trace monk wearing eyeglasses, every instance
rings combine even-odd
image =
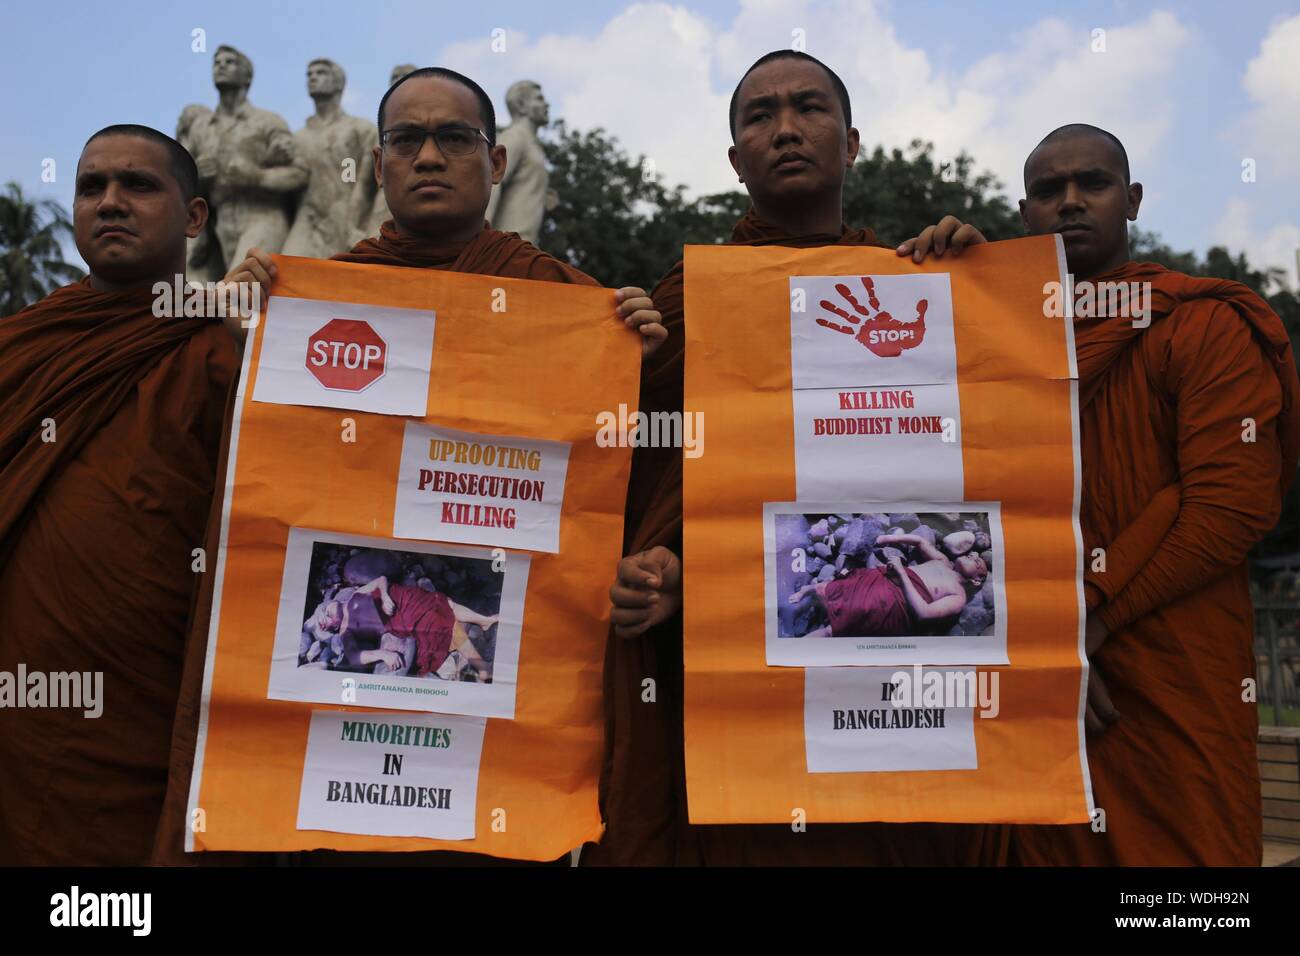
[[[384,193],[392,218],[382,226],[379,234],[332,258],[340,261],[449,270],[524,279],[598,285],[597,281],[513,234],[493,230],[484,219],[493,188],[505,176],[508,162],[507,149],[496,142],[496,114],[489,97],[475,81],[448,69],[429,67],[407,72],[384,94],[377,113],[380,143],[373,150],[375,178]],[[629,287],[618,290],[618,318],[641,333],[647,354],[668,335],[644,290]],[[255,248],[226,278],[226,282],[256,282],[271,286],[276,272],[270,254]]]
[[[332,258],[353,263],[448,270],[465,273],[598,286],[597,280],[540,250],[517,235],[492,229],[484,219],[493,187],[504,177],[508,162],[507,149],[496,142],[496,117],[490,98],[474,80],[448,69],[430,67],[407,72],[385,93],[378,108],[379,145],[372,150],[376,178],[392,215],[377,235]],[[153,859],[161,863],[188,862],[182,851],[186,800],[195,747],[212,588],[210,575],[200,596],[191,637],[177,722],[167,811]],[[650,353],[667,335],[658,313],[642,288],[628,287],[617,290],[617,309],[610,315],[641,334],[644,352]],[[491,862],[489,857],[442,851],[412,854],[367,854],[320,851],[303,855],[304,861],[393,864]],[[227,283],[257,283],[273,292],[277,268],[268,252],[256,248],[224,278]],[[209,540],[209,553],[216,554],[217,540]],[[218,531],[220,522],[213,520],[209,532]]]

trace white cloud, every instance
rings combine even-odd
[[[1065,123],[1090,123],[1111,131],[1125,144],[1135,176],[1141,179],[1143,166],[1155,158],[1174,125],[1180,57],[1192,38],[1189,30],[1173,14],[1157,11],[1138,23],[1105,29],[1105,52],[1092,52],[1092,27],[1074,26],[1059,20],[1043,21],[1013,38],[1010,50],[987,56],[968,71],[963,84],[990,104],[986,119],[958,131],[955,146],[965,145],[978,161],[998,174],[1013,195],[1020,195],[1022,167],[1026,155],[1044,134]]]
[[[1226,137],[1238,146],[1242,158],[1253,161],[1254,182],[1240,186],[1242,190],[1275,192],[1293,193],[1294,187],[1286,184],[1300,178],[1300,66],[1300,14],[1275,22],[1262,40],[1257,54],[1247,65],[1240,81],[1251,105],[1247,112],[1233,125]],[[1212,235],[1215,243],[1227,246],[1233,253],[1245,252],[1252,266],[1283,268],[1287,283],[1298,288],[1296,250],[1300,248],[1300,226],[1278,218],[1294,212],[1294,206],[1231,197]]]
[[[1223,245],[1234,254],[1245,252],[1248,261],[1253,268],[1275,267],[1283,270],[1285,284],[1297,288],[1297,252],[1300,248],[1300,227],[1292,223],[1280,223],[1260,231],[1252,221],[1258,211],[1255,205],[1244,200],[1234,198],[1227,201],[1224,213],[1215,227],[1216,244]]]
[[[476,77],[494,97],[501,125],[505,125],[504,91],[510,83],[527,77],[539,81],[552,105],[552,115],[581,130],[604,127],[631,153],[650,156],[668,183],[684,182],[705,192],[729,189],[737,184],[726,158],[727,138],[725,115],[729,93],[714,91],[709,76],[714,63],[713,41],[717,30],[705,18],[682,7],[658,3],[637,3],[611,19],[595,35],[548,34],[534,40],[517,33],[507,33],[505,53],[494,53],[479,41],[451,45],[440,61]]]
[[[836,69],[848,87],[854,108],[853,119],[865,145],[903,146],[915,138],[931,139],[942,154],[969,143],[969,133],[985,126],[994,113],[994,100],[985,91],[969,89],[936,70],[925,51],[905,45],[874,0],[830,0],[800,4],[798,11],[776,20],[769,9],[779,6],[769,0],[748,0],[728,32],[719,38],[720,65],[728,77],[738,77],[756,58],[773,49],[790,45],[790,32],[797,27],[806,31],[807,51]]]
[[[1191,34],[1173,13],[1155,12],[1142,21],[1107,29],[1105,53],[1091,52],[1092,27],[1047,18],[1011,38],[1007,48],[983,58],[958,76],[933,63],[925,51],[900,40],[882,4],[871,0],[744,0],[732,23],[720,26],[684,7],[660,3],[634,3],[591,34],[507,35],[507,53],[494,53],[480,40],[448,46],[440,60],[484,80],[499,103],[507,84],[527,76],[543,83],[557,115],[579,129],[603,125],[632,152],[650,155],[668,182],[684,182],[696,193],[737,187],[727,159],[726,110],[734,79],[762,53],[789,46],[800,29],[810,52],[838,69],[849,88],[855,108],[854,121],[867,145],[903,146],[916,137],[932,140],[941,158],[965,149],[1002,179],[1011,195],[1018,195],[1021,164],[1028,150],[1048,131],[1067,122],[1092,122],[1112,130],[1126,142],[1135,166],[1154,156],[1173,124],[1179,56]]]
[[[1239,126],[1244,155],[1256,159],[1259,178],[1300,178],[1300,14],[1276,23],[1263,39],[1259,52],[1247,66],[1241,83],[1253,105]]]

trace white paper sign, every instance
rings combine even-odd
[[[509,718],[514,716],[519,654],[530,557],[527,553],[494,553],[489,550],[294,528],[289,532],[267,697],[275,699]],[[406,584],[413,572],[422,576]]]
[[[797,497],[801,500],[870,499],[886,501],[904,494],[933,500],[961,501],[965,493],[958,386],[954,383],[876,388],[800,389],[793,392]]]
[[[961,691],[946,700],[921,701],[920,695],[899,685],[896,668],[810,668],[805,671],[805,733],[807,768],[809,773],[966,770],[979,768],[974,737],[975,701],[954,701]],[[966,681],[953,679],[971,672],[926,669],[925,675],[934,674],[942,687],[964,688]]]
[[[477,787],[486,719],[478,718],[404,714],[379,714],[313,711],[301,785],[297,829],[357,834],[459,840],[472,839],[475,835]]]
[[[399,537],[472,543],[555,553],[559,551],[559,530],[570,443],[472,433],[408,422],[405,431],[395,507],[394,532]]]
[[[435,313],[429,311],[276,296],[269,299],[253,401],[327,407],[378,413],[422,417],[427,414],[430,370],[434,343]]]
[[[950,282],[947,273],[909,275],[797,276],[790,277],[791,305],[792,380],[793,388],[835,388],[865,385],[912,385],[956,382],[956,362]]]

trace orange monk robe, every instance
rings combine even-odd
[[[599,286],[599,282],[581,271],[542,251],[516,234],[494,230],[485,222],[482,230],[466,243],[439,244],[424,239],[400,236],[390,220],[381,227],[381,236],[364,239],[349,251],[331,257],[337,261],[366,264],[443,269],[450,271],[511,278]]]
[[[1079,368],[1083,483],[1081,522],[1092,541],[1123,541],[1122,550],[1152,555],[1136,574],[1089,573],[1089,596],[1111,633],[1095,659],[1121,718],[1101,735],[1088,737],[1088,758],[1096,806],[1105,812],[1103,833],[1087,826],[1011,828],[1011,861],[1033,865],[1259,865],[1262,851],[1260,788],[1256,758],[1257,715],[1255,702],[1243,700],[1243,683],[1255,675],[1252,616],[1245,559],[1250,547],[1274,525],[1300,449],[1300,389],[1289,341],[1278,318],[1250,290],[1234,282],[1189,277],[1150,263],[1130,263],[1093,281],[1151,282],[1153,291],[1151,326],[1137,329],[1128,318],[1078,318],[1074,324]],[[1143,533],[1130,528],[1162,488],[1181,484],[1180,508],[1167,532],[1159,522]]]
[[[192,568],[211,502],[225,402],[237,369],[237,349],[219,321],[153,316],[153,291],[97,292],[83,279],[0,323],[0,543],[0,672],[100,674],[99,717],[85,717],[83,707],[0,708],[0,864],[137,865],[147,862],[162,806],[188,617],[197,577]]]
[[[514,233],[505,233],[486,227],[468,242],[451,244],[399,236],[391,220],[382,225],[380,236],[363,240],[349,251],[332,257],[338,261],[376,265],[439,269],[465,273],[598,286],[596,280],[531,245]],[[187,854],[183,851],[190,785],[201,705],[202,684],[212,607],[213,573],[203,578],[187,644],[183,682],[177,708],[165,809],[151,861],[159,865],[262,864],[273,858],[275,854],[211,852]],[[483,864],[510,862],[478,854],[437,851],[405,853],[364,853],[321,850],[296,855],[295,861],[302,864],[362,865]],[[208,552],[215,558],[218,546],[222,500],[216,495],[209,525]],[[219,473],[224,484],[232,408],[227,416]]]
[[[602,814],[607,827],[600,843],[583,848],[582,865],[923,864],[977,863],[997,851],[987,844],[1000,835],[989,828],[920,824],[815,824],[798,834],[787,825],[692,825],[688,823],[684,765],[682,619],[681,614],[638,637],[627,639],[610,634],[605,664],[606,752],[601,781]],[[682,462],[680,449],[638,448],[634,452],[625,523],[625,554],[663,545],[682,555]],[[684,340],[683,265],[679,262],[650,293],[669,333],[666,342],[643,364],[640,411],[683,411]],[[834,245],[880,246],[871,231],[843,227],[839,235],[787,236],[749,211],[735,226],[730,244],[806,248]],[[655,702],[643,700],[645,678],[655,680]]]

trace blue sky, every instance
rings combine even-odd
[[[1147,195],[1139,222],[1181,249],[1226,244],[1258,261],[1285,267],[1293,287],[1300,232],[1300,12],[1294,2],[969,2],[849,0],[540,4],[533,3],[457,4],[395,0],[358,3],[125,0],[111,7],[52,0],[6,8],[0,82],[7,93],[0,108],[0,178],[70,206],[75,160],[88,133],[112,122],[141,122],[171,132],[180,109],[188,103],[215,104],[209,67],[215,46],[228,42],[250,55],[256,68],[251,101],[283,115],[296,130],[312,110],[304,82],[307,60],[323,54],[343,64],[348,75],[345,109],[370,117],[395,63],[442,64],[466,70],[499,101],[508,83],[526,77],[541,81],[556,116],[580,128],[603,125],[634,152],[649,155],[664,178],[706,192],[735,185],[726,162],[726,100],[739,73],[762,52],[789,45],[796,31],[847,80],[864,144],[902,145],[915,136],[933,140],[941,157],[965,149],[1002,178],[1012,199],[1020,196],[1016,174],[1025,153],[1043,133],[1064,122],[1085,121],[1108,127],[1125,140]],[[41,182],[41,162],[50,157],[58,163],[55,183]],[[207,52],[192,52],[191,31],[206,30]],[[506,30],[506,52],[490,50],[493,29]],[[1255,160],[1255,182],[1242,182],[1242,161]],[[1106,50],[1093,50],[1095,30],[1105,30]]]

